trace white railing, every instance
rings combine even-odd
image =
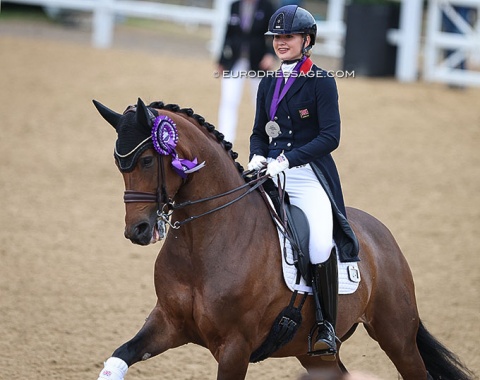
[[[203,24],[211,26],[212,30],[212,51],[218,51],[221,41],[220,36],[223,36],[224,27],[228,13],[228,8],[230,0],[215,0],[215,6],[212,8],[204,8],[193,6],[186,6],[145,1],[119,0],[8,0],[13,3],[54,7],[65,9],[93,12],[92,43],[96,48],[107,48],[111,46],[113,39],[115,19],[116,15],[153,19],[164,20],[198,25]]]
[[[344,51],[344,40],[346,32],[346,27],[344,21],[344,14],[345,0],[329,0],[327,8],[326,21],[317,21],[317,38],[322,39],[314,48],[313,52],[318,52],[324,55],[339,58],[343,57]]]
[[[221,47],[230,5],[233,0],[214,0],[213,8],[204,8],[193,6],[178,5],[147,1],[119,0],[9,0],[9,2],[30,5],[37,5],[84,11],[93,12],[93,19],[92,42],[95,47],[102,48],[107,48],[111,46],[114,34],[115,15],[172,21],[181,23],[198,25],[202,24],[211,26],[211,35],[210,48],[212,55],[216,56]],[[335,57],[341,57],[343,53],[343,40],[345,33],[345,26],[343,20],[343,10],[345,0],[329,0],[327,14],[327,20],[318,22],[318,37],[323,41],[318,44],[317,51],[323,55]]]
[[[425,46],[424,69],[424,80],[464,86],[480,86],[480,18],[477,18],[476,25],[471,25],[457,13],[453,6],[466,6],[477,10],[477,17],[480,16],[480,0],[429,0]],[[442,31],[442,12],[457,27],[460,33],[449,33]],[[466,62],[464,69],[458,66],[461,62]],[[446,50],[452,51],[450,55],[445,55]],[[469,66],[477,66],[476,70]]]
[[[423,12],[423,0],[402,0],[402,3],[400,12],[399,29],[392,29],[388,31],[387,40],[392,44],[397,45],[396,70],[395,74],[397,79],[402,82],[413,82],[418,80],[418,73],[421,33]]]
[[[480,72],[467,68],[462,70],[455,67],[460,62],[468,58],[476,67],[480,66],[480,4],[480,0],[429,0],[425,29],[426,33],[424,47],[423,80],[463,85],[480,85]],[[169,4],[149,1],[119,0],[8,0],[14,3],[52,7],[93,12],[92,43],[97,48],[109,48],[113,40],[116,15],[163,20],[196,25],[203,24],[211,27],[210,53],[215,57],[220,50],[230,6],[231,0],[213,0],[213,8]],[[390,30],[388,37],[389,42],[398,45],[396,72],[397,80],[411,82],[420,79],[419,70],[421,53],[420,48],[423,12],[422,8],[423,0],[401,0],[402,4],[399,30]],[[342,58],[344,51],[343,44],[346,28],[343,18],[345,0],[328,0],[326,20],[318,22],[318,41],[313,53],[338,58]],[[451,5],[464,5],[477,9],[477,18],[476,25],[470,25],[460,19],[453,9]],[[447,14],[463,33],[457,34],[441,32],[441,12]],[[449,58],[442,57],[445,49],[456,50]]]

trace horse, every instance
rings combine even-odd
[[[94,100],[95,106],[105,120],[116,129],[118,136],[115,149],[116,163],[122,173],[125,186],[125,236],[135,244],[146,245],[164,240],[153,269],[157,302],[139,332],[130,340],[115,350],[110,358],[120,359],[126,368],[114,379],[123,379],[128,367],[178,346],[193,343],[207,348],[218,363],[217,380],[239,380],[245,378],[252,355],[265,341],[277,316],[291,299],[292,293],[285,284],[281,273],[282,255],[276,225],[261,193],[245,180],[242,166],[237,161],[232,146],[215,127],[191,109],[153,101],[147,107],[140,97],[135,105],[129,106],[122,115]],[[307,296],[302,311],[302,321],[292,339],[272,353],[270,357],[296,357],[307,372],[314,373],[319,370],[333,371],[340,376],[348,372],[340,357],[340,345],[353,334],[358,324],[362,323],[371,338],[377,341],[404,380],[438,379],[447,380],[464,380],[473,378],[472,372],[447,348],[428,332],[419,317],[412,274],[407,262],[389,229],[376,218],[361,210],[347,207],[348,220],[358,239],[361,280],[357,290],[351,294],[339,296],[336,330],[339,339],[337,355],[330,357],[308,355],[307,343],[310,327],[315,325],[313,297]],[[112,371],[104,369],[99,378],[108,378]]]

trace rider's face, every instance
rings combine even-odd
[[[273,47],[278,58],[283,61],[288,60],[292,60],[301,58],[302,56],[303,34],[286,34],[284,35],[275,35],[273,42]],[[311,36],[307,35],[306,42],[305,41],[307,47],[310,42],[310,37]]]

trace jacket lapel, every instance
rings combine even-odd
[[[285,96],[286,99],[289,100],[304,86],[308,79],[306,76],[300,76],[296,78],[293,84]]]
[[[290,100],[297,92],[301,90],[306,83],[309,78],[305,75],[297,77],[285,96],[282,100],[279,105],[279,109],[283,109],[284,112],[288,113],[289,111],[286,100]],[[270,113],[270,109],[272,101],[276,83],[276,79],[272,79],[267,96],[266,107],[266,111],[269,118]],[[314,70],[313,66],[311,70]]]
[[[304,86],[308,79],[306,76],[300,76],[295,79],[295,80],[293,84],[285,95],[285,96],[280,103],[279,106],[282,110],[288,114],[290,113],[290,111],[288,107],[288,102],[293,98],[296,93],[300,91],[303,86]]]

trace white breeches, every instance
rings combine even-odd
[[[245,77],[249,69],[249,61],[245,58],[241,58],[236,62],[231,71],[231,77],[222,78],[221,87],[221,96],[218,117],[218,130],[225,135],[225,139],[233,143],[235,139],[238,121],[238,111],[242,97],[243,89],[246,78],[250,83],[250,95],[252,100],[252,104],[255,104],[256,95],[260,79],[259,77]]]
[[[291,168],[285,171],[286,179],[285,187],[290,199],[290,203],[300,208],[305,214],[308,220],[310,228],[310,239],[309,243],[310,257],[312,264],[318,264],[324,262],[329,258],[331,251],[334,246],[333,235],[333,219],[331,203],[326,193],[309,165]],[[282,181],[283,175],[279,175]],[[275,183],[278,180],[274,178]]]

